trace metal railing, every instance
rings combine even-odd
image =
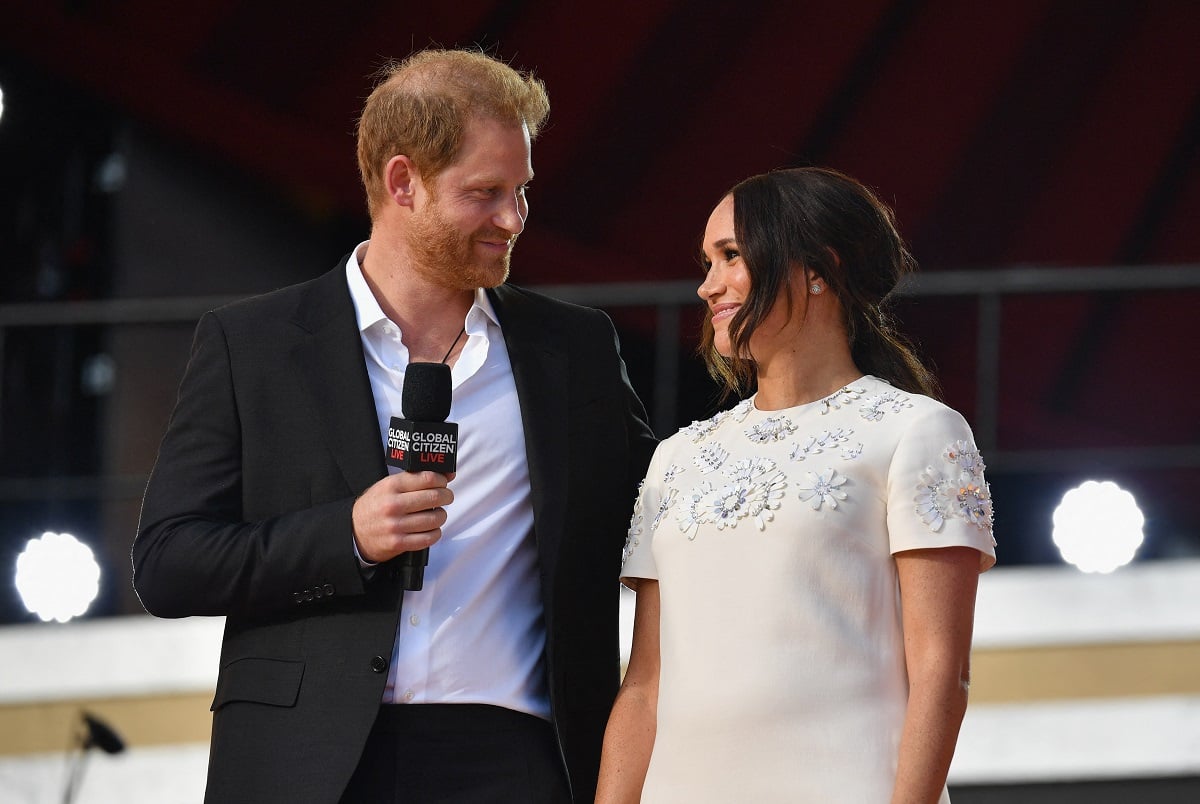
[[[1102,465],[1118,468],[1200,467],[1200,443],[1153,447],[998,451],[996,442],[999,401],[1002,302],[1005,296],[1200,289],[1200,265],[1131,266],[1074,268],[1018,267],[1004,269],[950,271],[918,274],[906,280],[898,292],[905,297],[973,296],[977,301],[976,409],[971,419],[979,445],[989,456],[989,467],[1004,471],[1058,471]],[[607,309],[636,307],[654,309],[656,322],[652,424],[660,434],[676,426],[681,356],[679,351],[681,312],[698,304],[693,280],[669,281],[539,286],[533,289],[572,302]],[[11,329],[25,327],[168,324],[193,323],[206,311],[239,297],[224,296],[33,303],[0,305],[0,372],[4,367],[6,335]],[[145,478],[141,476],[0,478],[0,500],[43,498],[56,496],[105,498],[140,495]]]

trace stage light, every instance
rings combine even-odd
[[[1064,559],[1085,572],[1108,573],[1130,562],[1143,541],[1144,517],[1132,494],[1110,481],[1087,481],[1078,487],[1067,491],[1053,515],[1053,539]]]
[[[24,551],[17,557],[15,583],[26,608],[45,622],[53,620],[64,623],[85,613],[98,594],[100,569],[90,548],[68,533],[44,532],[40,538],[28,540]]]
[[[3,88],[4,87],[0,86],[0,120],[4,119],[3,118],[4,110],[4,95]]]

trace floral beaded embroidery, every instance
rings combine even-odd
[[[719,530],[736,527],[740,520],[750,517],[761,532],[774,516],[773,511],[778,509],[783,498],[787,480],[782,472],[776,471],[774,461],[767,459],[754,458],[737,461],[722,473],[729,482],[719,486],[705,480],[690,493],[688,504],[682,507],[676,518],[680,529],[692,541],[700,524],[712,524]]]
[[[626,563],[633,551],[640,543],[638,538],[642,532],[643,517],[642,510],[642,490],[644,486],[644,481],[639,486],[634,506],[630,524],[622,555],[622,566]]]
[[[966,441],[958,440],[944,451],[942,456],[948,467],[944,470],[929,465],[919,474],[915,511],[934,532],[940,531],[948,518],[960,517],[978,528],[991,534],[993,526],[990,491],[983,476],[985,465],[978,451]]]
[[[832,509],[837,509],[839,499],[845,501],[848,495],[839,488],[847,482],[846,476],[839,476],[835,469],[830,468],[821,473],[805,472],[809,486],[800,488],[798,496],[802,501],[809,501],[813,510],[819,510],[823,503],[828,503]]]
[[[809,456],[822,453],[826,447],[832,447],[837,444],[847,442],[854,431],[850,428],[838,428],[832,431],[824,430],[819,436],[811,437],[804,443],[795,443],[789,456],[792,461],[802,461]],[[843,450],[843,458],[852,459],[846,456],[846,450]],[[860,453],[862,445],[858,446]]]
[[[786,416],[771,416],[744,431],[746,436],[750,441],[757,443],[767,443],[779,441],[786,438],[797,429],[795,424],[790,421]]]
[[[732,417],[735,421],[743,422],[753,408],[753,403],[751,399],[747,399],[742,401],[724,413],[717,415],[723,418],[726,416]]]
[[[907,395],[895,390],[888,390],[865,400],[863,405],[860,409],[860,416],[869,421],[880,421],[886,412],[898,413],[905,408],[912,407],[912,403]]]
[[[651,534],[657,530],[668,511],[674,503],[677,494],[677,490],[673,488],[669,488],[665,496],[660,502],[658,509],[654,518],[651,523],[650,528]]]
[[[843,405],[848,405],[854,401],[858,400],[865,391],[865,388],[855,388],[850,386],[846,386],[829,396],[820,401],[822,416],[828,413],[832,410],[840,409]]]
[[[681,429],[681,432],[688,436],[695,444],[702,440],[718,426],[720,422],[718,416],[710,419],[702,421],[694,421],[689,425]]]
[[[704,446],[693,459],[693,463],[698,467],[701,474],[706,475],[720,468],[728,456],[728,450],[715,443],[711,443]]]
[[[740,422],[745,419],[752,407],[752,401],[747,399],[737,404],[734,408],[719,412],[709,419],[701,421],[694,421],[689,425],[680,429],[681,433],[685,435],[694,443],[699,443],[718,428],[728,417]]]

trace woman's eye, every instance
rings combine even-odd
[[[723,253],[724,258],[727,262],[731,262],[738,258],[740,254],[736,249],[726,248]]]

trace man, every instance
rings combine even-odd
[[[328,275],[211,312],[201,320],[178,401],[148,486],[133,552],[135,588],[148,611],[159,616],[222,615],[227,617],[215,700],[207,802],[592,801],[604,723],[618,683],[616,581],[628,512],[654,443],[641,405],[628,382],[608,317],[504,284],[512,248],[529,212],[530,146],[550,108],[542,83],[479,52],[425,51],[392,68],[368,99],[359,122],[359,161],[372,221],[371,236]],[[401,388],[410,362],[447,362],[454,374],[451,419],[460,425],[457,475],[389,470],[383,462],[388,423],[401,413]],[[422,590],[401,591],[396,566],[408,552],[431,547]]]

